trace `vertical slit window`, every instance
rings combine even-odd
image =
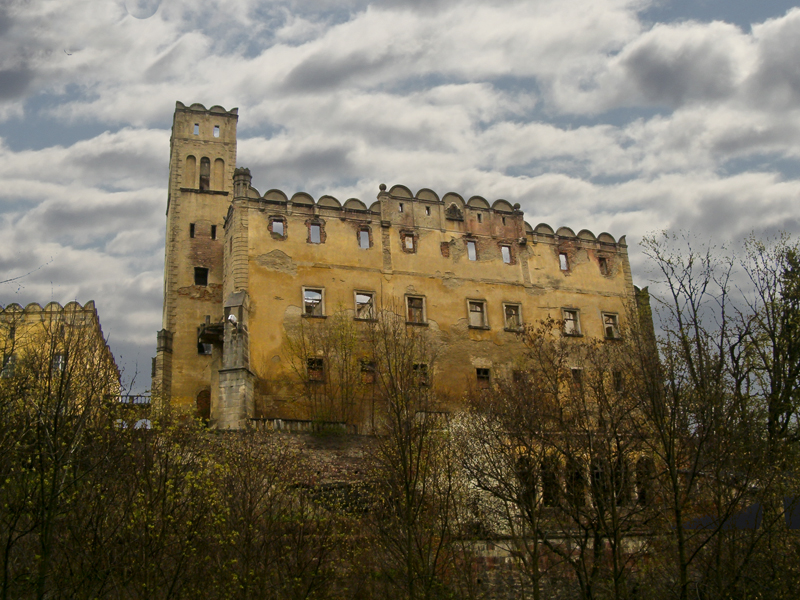
[[[568,258],[566,253],[559,253],[559,262],[560,270],[564,271],[568,271],[569,267]]]
[[[369,236],[369,231],[364,229],[359,231],[359,247],[362,249],[369,249],[370,245]]]
[[[194,223],[190,223],[189,232],[190,238],[194,238],[195,236],[195,225]]]
[[[321,226],[318,224],[309,224],[309,243],[316,244],[321,244]]]
[[[213,129],[213,137],[218,138],[220,137],[220,127],[217,125],[215,125]]]
[[[193,129],[193,134],[195,135],[199,135],[199,123],[195,123]]]
[[[477,261],[477,249],[475,241],[469,240],[467,241],[468,259],[471,261]]]
[[[210,159],[206,157],[201,158],[200,171],[200,183],[199,190],[210,190]]]
[[[501,246],[501,252],[502,258],[504,263],[509,264],[511,263],[511,251],[509,246]]]
[[[216,240],[217,227],[216,225],[212,225],[211,228],[211,238],[212,240]]]

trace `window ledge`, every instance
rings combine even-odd
[[[217,195],[221,195],[226,196],[230,194],[227,191],[217,190],[202,190],[198,188],[183,188],[183,187],[179,189],[182,192],[191,192],[203,194]]]
[[[376,318],[364,318],[354,317],[354,321],[364,322],[375,323],[378,321]]]
[[[303,318],[320,319],[326,319],[328,315],[317,315],[305,314],[305,313],[301,315]]]
[[[607,336],[603,339],[606,341],[618,342],[622,341],[622,336],[609,337]]]
[[[509,327],[504,328],[504,331],[508,332],[517,333],[521,333],[525,330],[524,326],[519,326],[521,327],[507,328]]]
[[[584,337],[582,333],[567,333],[565,331],[563,335],[566,337],[572,337],[579,338]]]
[[[427,327],[430,325],[426,322],[418,322],[406,321],[406,325],[417,326],[423,327]]]
[[[480,330],[490,330],[490,327],[488,326],[479,326],[469,325],[468,327],[469,329]]]

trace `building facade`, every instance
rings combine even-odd
[[[307,359],[300,370],[292,359],[292,341],[306,328],[335,316],[357,329],[375,322],[382,310],[404,315],[407,327],[424,329],[437,351],[436,365],[420,365],[430,386],[439,389],[449,411],[470,386],[488,386],[496,378],[510,376],[522,348],[518,333],[525,326],[549,317],[563,323],[563,334],[618,340],[628,310],[636,300],[624,237],[528,224],[518,204],[422,189],[415,193],[403,185],[381,186],[374,200],[315,198],[301,192],[290,196],[275,188],[262,194],[252,186],[249,169],[235,167],[237,111],[177,103],[172,130],[167,226],[163,320],[154,367],[154,394],[175,406],[196,410],[218,428],[243,428],[257,420],[314,418],[296,400],[295,379],[325,377],[327,356]],[[344,420],[364,421],[364,414],[358,413]]]

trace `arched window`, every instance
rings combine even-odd
[[[185,171],[183,181],[183,186],[189,188],[196,188],[196,158],[190,154],[186,159],[185,167]]]
[[[200,167],[199,190],[210,190],[210,159],[206,157],[202,157]]]
[[[214,162],[213,177],[213,187],[210,189],[220,190],[224,190],[224,161],[218,157]]]

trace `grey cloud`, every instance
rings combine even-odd
[[[759,47],[758,68],[746,85],[752,104],[757,107],[768,107],[780,109],[797,109],[800,105],[800,41],[800,11],[795,11],[783,19],[770,22],[757,28],[756,32],[760,42]]]
[[[0,70],[0,100],[19,98],[23,96],[28,89],[34,77],[34,71],[24,66],[12,69]]]
[[[694,100],[716,100],[731,95],[735,88],[734,67],[732,59],[717,49],[709,40],[705,44],[681,48],[678,52],[670,53],[655,44],[646,44],[634,50],[622,60],[621,64],[636,89],[647,102],[659,105],[675,107]]]
[[[308,92],[328,90],[342,86],[355,77],[369,75],[383,70],[389,67],[395,58],[388,53],[378,56],[368,56],[363,53],[347,55],[343,57],[333,57],[325,53],[316,53],[296,67],[289,73],[284,81],[284,87],[291,92]]]
[[[4,8],[0,8],[0,36],[7,32],[11,28],[13,24],[13,20],[9,16],[7,10]]]

